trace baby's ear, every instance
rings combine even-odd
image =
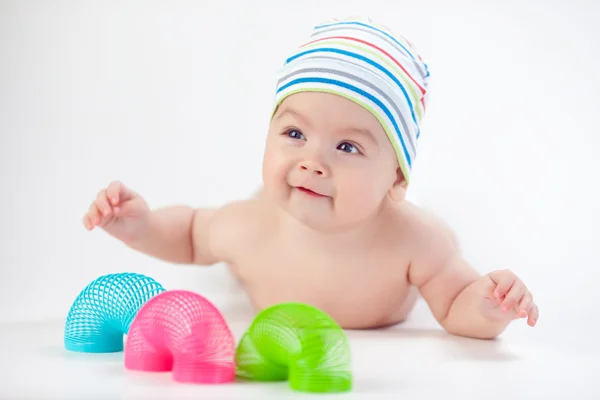
[[[407,187],[407,182],[401,169],[397,167],[396,174],[396,178],[389,192],[390,197],[393,201],[398,203],[404,200],[406,195]]]

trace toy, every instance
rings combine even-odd
[[[279,381],[288,379],[291,388],[302,392],[339,392],[350,391],[352,384],[350,349],[345,333],[337,323],[323,311],[308,305],[297,303],[283,303],[265,309],[258,314],[240,342],[236,351],[237,375],[248,380],[269,381]]]
[[[128,333],[131,322],[140,308],[146,301],[165,290],[160,284],[153,279],[144,275],[133,273],[115,273],[101,276],[90,283],[81,291],[73,303],[66,318],[64,333],[64,345],[67,350],[77,352],[99,353],[118,352],[123,350],[123,335]]]
[[[148,301],[140,310],[132,323],[125,347],[125,367],[130,370],[147,371],[173,371],[173,381],[192,383],[225,383],[235,380],[235,343],[233,335],[219,310],[207,299],[193,292],[182,290],[172,290],[159,294]]]

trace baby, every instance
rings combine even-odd
[[[131,248],[167,262],[208,266],[223,262],[242,283],[256,309],[288,301],[307,303],[322,309],[346,329],[377,328],[404,321],[420,293],[441,326],[451,334],[484,339],[497,337],[512,320],[523,319],[535,327],[539,312],[527,287],[513,272],[504,269],[481,276],[462,258],[452,233],[439,221],[405,200],[426,104],[429,70],[409,41],[368,20],[350,19],[315,26],[310,39],[287,59],[278,79],[275,101],[263,158],[263,187],[255,197],[213,209],[175,206],[151,210],[141,195],[117,180],[100,191],[82,220],[89,231],[98,226]]]

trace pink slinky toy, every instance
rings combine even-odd
[[[161,293],[149,300],[138,312],[132,323],[126,340],[124,362],[127,369],[132,370],[158,372],[172,371],[174,381],[188,383],[226,383],[235,380],[235,344],[233,335],[221,313],[210,301],[198,294],[183,290],[172,290]]]

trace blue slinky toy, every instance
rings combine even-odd
[[[79,294],[71,306],[65,323],[64,340],[64,345],[67,350],[76,352],[99,353],[119,352],[123,350],[123,335],[128,333],[132,321],[139,310],[149,299],[165,291],[162,285],[150,277],[135,273],[118,273],[100,276],[85,287]]]

